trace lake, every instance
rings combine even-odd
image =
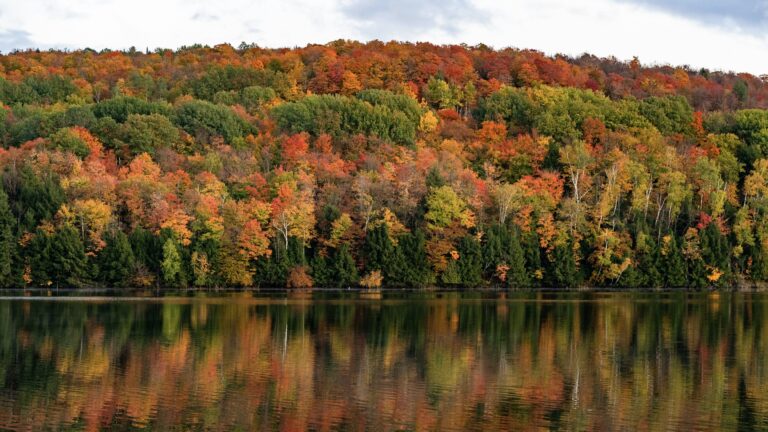
[[[382,299],[319,293],[291,298],[259,298],[247,293],[218,296],[195,295],[158,298],[93,298],[73,297],[0,299],[0,430],[215,430],[349,431],[372,430],[628,430],[768,430],[768,295],[743,293],[540,293],[385,293]]]

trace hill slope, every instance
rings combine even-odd
[[[7,287],[87,284],[189,286],[406,286],[445,285],[691,287],[724,286],[738,278],[768,279],[768,110],[768,87],[764,79],[748,75],[626,64],[611,59],[547,57],[538,52],[424,44],[335,42],[303,48],[272,50],[249,46],[194,47],[152,52],[22,52],[0,56],[0,163],[3,191],[0,195],[0,284]]]

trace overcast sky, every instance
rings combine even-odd
[[[0,0],[0,52],[29,48],[129,48],[176,48],[183,45],[252,42],[268,47],[304,46],[308,43],[324,43],[335,39],[427,41],[437,43],[485,43],[496,48],[509,46],[536,49],[549,53],[612,55],[624,60],[637,55],[644,64],[663,63],[749,72],[756,74],[768,73],[768,0],[433,0],[421,1],[399,0],[275,0]]]

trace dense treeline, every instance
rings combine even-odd
[[[247,45],[185,48],[152,52],[21,52],[0,56],[0,170],[0,286],[71,286],[97,284],[132,286],[474,286],[489,285],[516,287],[556,286],[707,287],[768,278],[768,110],[768,83],[755,76],[666,67],[642,68],[637,60],[625,64],[612,59],[547,57],[537,52],[458,46],[339,42],[290,50],[269,50]]]

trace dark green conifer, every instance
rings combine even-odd
[[[129,284],[131,275],[135,268],[135,258],[128,237],[121,231],[117,230],[110,233],[106,238],[106,245],[102,251],[98,254],[99,274],[99,280],[112,286],[125,286]]]
[[[666,279],[666,286],[673,288],[683,288],[688,286],[686,264],[681,252],[675,235],[671,235],[667,244],[662,246],[662,249],[666,249],[666,254],[662,253],[660,258]]]
[[[16,228],[16,221],[9,207],[6,193],[0,188],[0,287],[9,287],[13,285],[14,281],[14,259],[17,250],[14,232]]]
[[[359,277],[355,262],[346,244],[342,244],[335,253],[333,265],[335,275],[335,279],[334,283],[341,287],[349,287],[357,284]]]
[[[508,264],[509,268],[507,272],[507,282],[508,286],[516,288],[530,287],[530,280],[526,268],[524,254],[520,244],[518,233],[513,233],[510,236],[510,242],[508,248]]]
[[[457,269],[461,283],[465,287],[475,287],[479,285],[483,282],[482,269],[482,252],[479,243],[475,237],[469,236],[464,236],[461,240],[458,248],[459,256],[457,263]]]

